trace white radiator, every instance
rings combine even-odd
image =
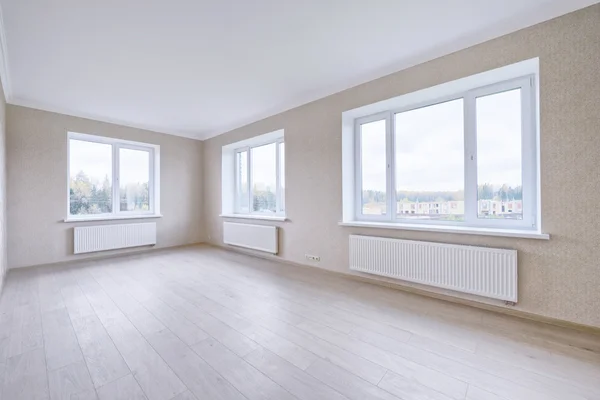
[[[457,291],[506,301],[517,302],[517,250],[509,250],[445,244],[354,235],[350,235],[350,269],[358,271]]]
[[[277,227],[271,226],[246,224],[240,223],[224,222],[223,231],[223,240],[225,244],[237,246],[252,249],[274,254],[278,254],[278,234]]]
[[[123,248],[152,245],[156,245],[156,222],[149,223],[141,223],[110,225],[100,225],[74,228],[74,253],[76,254],[118,249]]]

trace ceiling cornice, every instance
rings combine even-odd
[[[2,85],[6,102],[10,102],[12,98],[12,90],[10,80],[7,46],[6,33],[2,11],[0,6],[0,78]]]

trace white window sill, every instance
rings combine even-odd
[[[88,216],[88,215],[80,217],[76,217],[72,216],[65,219],[64,218],[64,222],[72,223],[73,222],[82,222],[99,221],[118,220],[141,219],[157,218],[161,218],[163,216],[160,214],[153,214],[141,215],[131,215],[115,216],[111,215],[93,216]]]
[[[382,222],[350,221],[348,222],[339,222],[339,226],[389,229],[406,230],[433,232],[491,236],[508,237],[549,240],[551,235],[538,232],[530,231],[487,228],[464,227],[456,226],[426,225],[392,223]]]
[[[246,219],[257,220],[280,221],[286,221],[288,217],[284,216],[272,216],[268,215],[248,214],[220,214],[220,217],[227,218]]]

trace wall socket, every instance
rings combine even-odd
[[[305,254],[305,259],[312,262],[320,262],[320,258],[321,257],[312,255],[306,254]]]

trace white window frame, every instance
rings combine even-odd
[[[67,132],[67,199],[66,222],[82,220],[96,220],[117,219],[140,218],[156,217],[160,216],[160,146],[158,145],[144,143],[74,132]],[[74,215],[70,214],[70,140],[76,140],[111,145],[112,147],[112,213]],[[150,210],[145,211],[136,210],[128,211],[120,211],[120,149],[128,149],[132,150],[145,151],[149,153],[149,184],[148,182]]]
[[[353,146],[354,182],[353,219],[357,221],[401,225],[473,228],[509,230],[540,231],[539,204],[538,132],[536,128],[537,121],[536,74],[528,74],[514,78],[474,87],[468,90],[459,91],[441,96],[357,118],[353,119]],[[399,218],[396,211],[395,162],[395,134],[394,118],[395,114],[463,98],[464,116],[464,161],[465,221],[416,220]],[[523,220],[478,218],[477,201],[477,143],[476,120],[476,98],[521,88],[521,112],[522,120],[521,143],[523,206]],[[386,123],[387,211],[385,215],[362,215],[361,131],[359,127],[363,124],[385,119]]]
[[[282,194],[284,190],[281,185],[280,156],[280,144],[284,142],[284,137],[282,136],[274,140],[270,139],[265,139],[264,141],[258,140],[249,145],[237,148],[234,151],[234,183],[235,181],[234,198],[235,203],[234,210],[235,214],[244,215],[271,216],[281,216],[285,215],[285,206]],[[252,160],[251,149],[264,146],[271,144],[275,144],[276,150],[276,158],[275,162],[276,176],[276,213],[266,212],[261,212],[253,211],[253,199],[254,199],[252,187],[253,187],[252,174]],[[238,155],[243,152],[247,152],[246,163],[246,168],[248,187],[248,211],[242,211],[239,202],[240,198],[239,193],[240,185],[238,173]]]

